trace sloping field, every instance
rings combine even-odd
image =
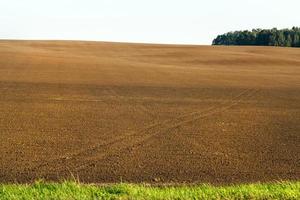
[[[49,180],[59,180],[73,176],[85,182],[94,182],[101,183],[127,181],[131,182],[186,183],[205,182],[221,184],[230,183],[283,180],[300,180],[300,49],[264,47],[229,47],[153,45],[90,42],[0,41],[0,182],[26,182],[42,178]]]

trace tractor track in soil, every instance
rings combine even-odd
[[[82,150],[79,152],[58,158],[49,160],[41,164],[31,168],[25,170],[28,171],[34,171],[43,167],[53,169],[53,166],[59,168],[55,168],[54,173],[60,173],[64,171],[75,173],[82,170],[91,165],[91,163],[98,162],[117,153],[121,153],[123,150],[141,145],[141,144],[146,142],[153,137],[175,128],[177,128],[185,124],[217,114],[224,112],[229,109],[233,107],[243,100],[248,100],[246,99],[252,96],[260,90],[257,89],[246,89],[232,99],[230,99],[219,105],[213,106],[207,109],[203,110],[186,113],[175,118],[158,123],[154,123],[148,126],[144,129],[138,131],[132,134],[124,135],[118,138],[116,138],[103,144],[96,145],[92,147]],[[78,166],[75,164],[71,164],[72,160],[76,163],[80,162],[78,158],[82,157],[86,158],[91,157],[96,154],[96,159],[82,165]],[[104,153],[99,154],[98,151],[100,150]],[[176,122],[178,120],[182,120],[180,122]],[[112,133],[111,132],[106,134],[108,135]],[[171,122],[175,122],[174,124]]]

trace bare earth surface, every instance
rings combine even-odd
[[[51,180],[58,180],[74,176],[85,182],[107,183],[124,181],[136,182],[181,183],[231,183],[282,180],[300,180],[300,49],[264,47],[221,47],[129,44],[93,42],[0,41],[0,182],[27,182],[40,178]]]

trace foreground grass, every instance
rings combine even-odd
[[[4,184],[0,185],[0,199],[78,199],[82,200],[87,199],[300,199],[300,181],[296,182],[284,182],[264,184],[255,184],[231,186],[217,187],[209,185],[189,186],[180,186],[172,187],[168,186],[160,187],[142,185],[126,184],[120,184],[103,186],[79,184],[74,182],[50,183],[37,182],[31,185],[17,185],[13,184],[9,185]]]

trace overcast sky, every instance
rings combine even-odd
[[[293,26],[300,26],[300,0],[189,0],[0,0],[0,39],[40,39],[85,40],[131,42],[164,43],[199,44],[210,44],[215,36],[230,31],[257,28],[270,28],[274,27],[283,28],[290,28]]]

